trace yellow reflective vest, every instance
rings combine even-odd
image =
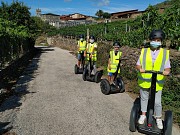
[[[153,65],[152,59],[151,52],[150,48],[143,48],[141,51],[140,60],[140,64],[144,70],[150,70],[163,72],[164,70],[165,63],[166,63],[169,58],[169,50],[168,50],[161,48],[160,49],[159,53]],[[151,73],[140,73],[139,71],[138,76],[138,83],[140,87],[145,88],[149,88],[151,87],[151,83],[152,75]],[[163,75],[157,74],[156,89],[156,91],[162,90],[163,88],[164,83],[165,79],[165,76]]]
[[[115,55],[115,51],[113,50],[111,50],[110,53],[110,63],[111,69],[110,71],[108,67],[107,70],[107,71],[113,73],[115,73],[116,72],[120,57],[121,57],[122,53],[122,52],[119,51],[117,54],[118,55]],[[120,73],[120,69],[119,67],[118,73]]]
[[[81,41],[79,39],[78,43],[78,47],[79,47],[78,53],[82,53],[82,51],[85,51],[86,47],[86,41],[85,40]]]
[[[94,50],[94,52],[93,54],[92,52],[94,47],[97,47],[97,43],[95,42],[93,43],[88,43],[87,46],[87,53],[91,53],[92,53],[92,58],[90,59],[93,61],[97,61],[97,49]],[[87,60],[89,60],[89,54],[87,54],[87,58],[86,56]]]

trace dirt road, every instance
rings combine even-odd
[[[2,105],[0,110],[1,112],[0,120],[5,122],[9,121],[12,128],[9,132],[13,132],[19,135],[86,135],[137,135],[140,133],[131,133],[129,130],[129,114],[134,100],[125,93],[119,93],[106,96],[101,93],[99,84],[88,82],[84,82],[82,79],[82,75],[74,75],[74,65],[76,62],[76,58],[67,51],[55,47],[53,48],[44,48],[41,55],[33,60],[31,64],[24,73],[17,85],[15,89],[18,94],[12,97]]]

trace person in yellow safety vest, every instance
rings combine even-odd
[[[150,47],[146,48],[142,48],[140,56],[138,61],[136,65],[136,69],[139,71],[138,76],[138,84],[140,87],[141,107],[141,111],[142,113],[138,121],[139,124],[144,124],[144,122],[146,118],[147,107],[149,94],[149,89],[151,86],[152,73],[145,73],[146,70],[150,70],[163,72],[163,75],[157,75],[156,87],[155,104],[155,108],[154,106],[155,111],[154,115],[156,119],[156,123],[158,128],[161,129],[163,129],[163,124],[161,119],[162,113],[161,97],[162,93],[163,86],[165,78],[165,75],[168,75],[170,72],[170,68],[171,68],[170,64],[169,55],[169,50],[167,50],[163,48],[161,48],[162,42],[162,41],[165,37],[165,35],[163,31],[161,30],[153,30],[150,34],[149,38],[150,40]]]
[[[97,71],[96,65],[97,57],[97,43],[95,42],[95,38],[92,34],[89,38],[89,43],[88,43],[85,51],[84,52],[84,56],[86,57],[86,61],[87,59],[88,61],[90,56],[92,62],[93,68],[92,74],[94,74],[94,76]],[[88,55],[86,54],[89,53]]]
[[[87,43],[86,45],[86,40],[84,40],[84,35],[80,35],[80,38],[77,45],[78,55],[78,61],[77,66],[80,68],[82,65],[81,61],[82,57],[83,54],[84,56],[84,52],[86,48]]]
[[[107,70],[108,72],[108,81],[111,83],[109,84],[113,83],[114,77],[115,72],[116,72],[119,61],[120,57],[121,59],[122,52],[120,52],[119,48],[121,47],[120,43],[116,41],[116,42],[113,43],[113,45],[114,49],[110,51],[109,55],[108,66]],[[118,73],[120,73],[120,69],[119,67]]]

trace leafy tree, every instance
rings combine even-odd
[[[98,10],[95,15],[99,17],[100,18],[102,18],[104,13],[102,10]]]
[[[109,12],[104,12],[103,14],[103,18],[106,18],[107,19],[111,17],[111,14],[107,13]]]
[[[26,6],[21,2],[15,1],[17,2],[13,2],[9,5],[4,3],[5,2],[0,3],[3,5],[0,8],[0,17],[10,21],[12,21],[16,23],[18,24],[16,25],[22,25],[28,27],[29,27],[30,23],[30,18],[31,18],[29,10],[29,9],[31,9]]]

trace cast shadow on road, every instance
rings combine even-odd
[[[41,50],[41,53],[46,53],[50,51],[54,51],[54,47],[50,46],[36,46],[36,48]]]
[[[19,78],[17,82],[11,89],[13,92],[12,96],[11,96],[6,100],[3,102],[0,108],[0,112],[2,112],[6,110],[14,109],[18,107],[22,104],[20,101],[22,96],[23,96],[30,93],[36,93],[32,91],[28,91],[28,83],[34,79],[38,74],[38,72],[36,72],[38,68],[39,58],[41,54],[41,51],[39,51],[30,62],[29,64],[23,72],[22,74]]]
[[[45,53],[49,51],[53,51],[55,50],[49,47],[37,47],[38,52],[37,53],[34,57],[33,59],[29,60],[30,62],[29,64],[23,72],[21,76],[19,78],[17,82],[11,89],[13,91],[12,95],[5,100],[1,105],[0,108],[0,112],[4,112],[10,110],[12,110],[18,111],[20,106],[22,105],[22,101],[23,97],[27,94],[33,94],[37,92],[32,90],[30,91],[28,90],[28,86],[33,79],[39,74],[37,70],[39,66],[38,67],[39,60],[40,62],[40,57],[42,53]],[[12,125],[11,122],[4,122],[3,118],[0,121],[0,134],[2,134],[6,133],[12,129]],[[10,113],[12,112],[10,111],[8,115],[6,113],[5,116],[6,117],[6,114],[9,118],[9,115],[13,115],[12,116],[14,115]]]
[[[3,135],[8,132],[13,128],[10,124],[10,122],[0,122],[0,135]]]

